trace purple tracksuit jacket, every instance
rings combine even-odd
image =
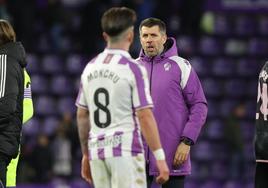
[[[145,66],[148,72],[148,76],[150,83],[150,90],[154,105],[153,112],[158,125],[161,142],[166,155],[166,159],[170,170],[170,175],[177,176],[190,174],[191,172],[190,156],[184,164],[178,167],[174,167],[172,164],[177,147],[179,145],[181,137],[189,137],[194,143],[196,141],[201,129],[205,122],[207,115],[207,103],[201,84],[197,75],[193,68],[188,61],[178,56],[176,42],[173,38],[169,38],[166,43],[164,52],[162,54],[152,58],[146,56],[141,49],[140,57],[136,60]],[[145,145],[145,156],[149,165],[149,175],[157,175],[158,173],[155,161],[153,154],[149,151],[148,146]]]

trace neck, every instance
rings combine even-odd
[[[119,49],[127,51],[129,51],[130,45],[129,43],[125,42],[118,42],[114,43],[108,42],[107,47],[107,48],[112,49]]]

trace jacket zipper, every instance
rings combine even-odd
[[[150,95],[152,92],[152,83],[153,69],[153,58],[152,57],[150,63],[151,63],[150,78]],[[149,151],[150,153],[149,149],[149,145],[147,148],[147,157],[148,171],[149,173],[149,165],[150,167],[149,162]]]
[[[150,95],[152,92],[152,82],[153,68],[153,59],[152,57],[150,64],[151,62],[151,67],[150,80]]]

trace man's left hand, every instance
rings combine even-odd
[[[173,162],[173,165],[176,166],[182,165],[187,159],[190,151],[190,146],[185,144],[182,142],[178,145]]]

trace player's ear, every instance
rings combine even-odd
[[[109,37],[107,33],[103,32],[102,34],[105,41],[108,42],[108,39]]]
[[[133,29],[129,29],[128,31],[127,29],[126,37],[127,41],[131,43],[133,42],[134,38],[134,33]]]

